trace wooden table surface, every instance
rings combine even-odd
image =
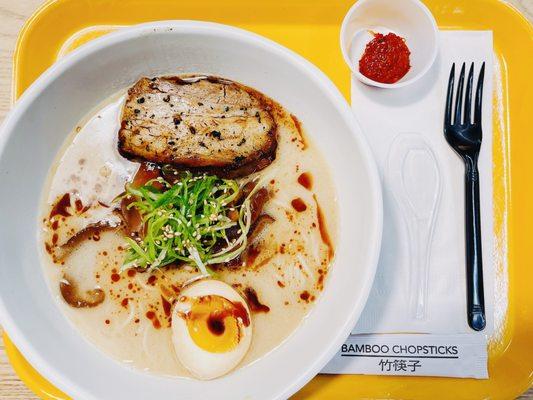
[[[11,105],[12,59],[13,51],[18,33],[23,24],[33,12],[42,2],[42,0],[0,0],[0,122],[3,120]],[[0,400],[14,399],[23,400],[38,399],[17,377],[7,359],[2,340],[0,340]],[[509,0],[532,21],[533,21],[533,0]],[[522,399],[533,399],[533,388],[519,398]],[[0,325],[0,337],[3,330]]]

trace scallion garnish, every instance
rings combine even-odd
[[[126,186],[126,193],[122,196],[129,199],[128,209],[135,207],[141,216],[143,224],[143,234],[133,238],[127,237],[129,248],[122,269],[139,268],[151,270],[175,263],[184,263],[195,266],[201,273],[207,275],[213,273],[209,265],[231,261],[240,255],[247,245],[247,236],[251,222],[250,198],[255,191],[254,189],[240,204],[235,204],[241,189],[237,181],[209,175],[194,176],[186,171],[172,185],[161,177],[150,180],[140,187]],[[232,235],[228,236],[229,229],[232,229]]]

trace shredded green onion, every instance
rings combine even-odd
[[[214,274],[209,265],[231,261],[243,252],[247,244],[247,236],[251,222],[250,197],[256,190],[249,194],[239,206],[233,204],[241,189],[237,181],[209,175],[194,176],[188,172],[181,174],[179,179],[172,185],[162,178],[153,179],[140,187],[126,186],[125,196],[134,200],[128,204],[128,208],[134,207],[140,212],[144,228],[144,236],[133,238],[127,237],[129,248],[121,269],[140,268],[151,270],[175,263],[184,263],[195,266],[202,275]],[[238,225],[237,236],[232,239],[227,237],[227,230]],[[235,222],[227,215],[238,211],[238,218]]]

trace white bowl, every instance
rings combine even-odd
[[[438,28],[434,18],[426,6],[420,0],[360,0],[352,6],[343,20],[340,36],[340,45],[345,62],[360,81],[368,85],[384,88],[399,88],[410,84],[421,78],[430,68],[434,63],[438,50]],[[377,82],[359,73],[359,61],[364,51],[366,44],[373,38],[369,31],[385,34],[392,32],[404,38],[411,53],[410,58],[411,67],[407,74],[397,82],[392,84]]]
[[[0,321],[15,344],[35,368],[49,380],[75,399],[230,399],[286,399],[312,378],[335,353],[358,319],[372,284],[380,246],[382,219],[381,189],[375,164],[351,110],[334,85],[316,67],[292,52],[268,40],[245,31],[217,24],[185,21],[171,21],[141,25],[122,30],[91,42],[52,66],[25,92],[6,120],[0,135],[0,183],[3,189],[0,201]],[[282,344],[263,358],[222,378],[206,382],[189,379],[158,376],[131,369],[103,354],[81,336],[59,310],[49,291],[39,260],[37,239],[39,198],[51,163],[66,137],[81,118],[107,97],[135,82],[140,76],[185,72],[201,72],[215,74],[245,83],[276,99],[301,119],[308,133],[321,148],[328,161],[337,190],[340,219],[340,239],[337,245],[336,258],[322,296],[299,328]]]

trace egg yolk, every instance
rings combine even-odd
[[[234,303],[224,297],[212,295],[193,298],[191,308],[187,316],[186,322],[189,334],[196,345],[206,351],[213,353],[224,353],[233,350],[238,344],[241,338],[241,329],[240,324],[249,325],[249,320],[247,312],[242,303]]]

